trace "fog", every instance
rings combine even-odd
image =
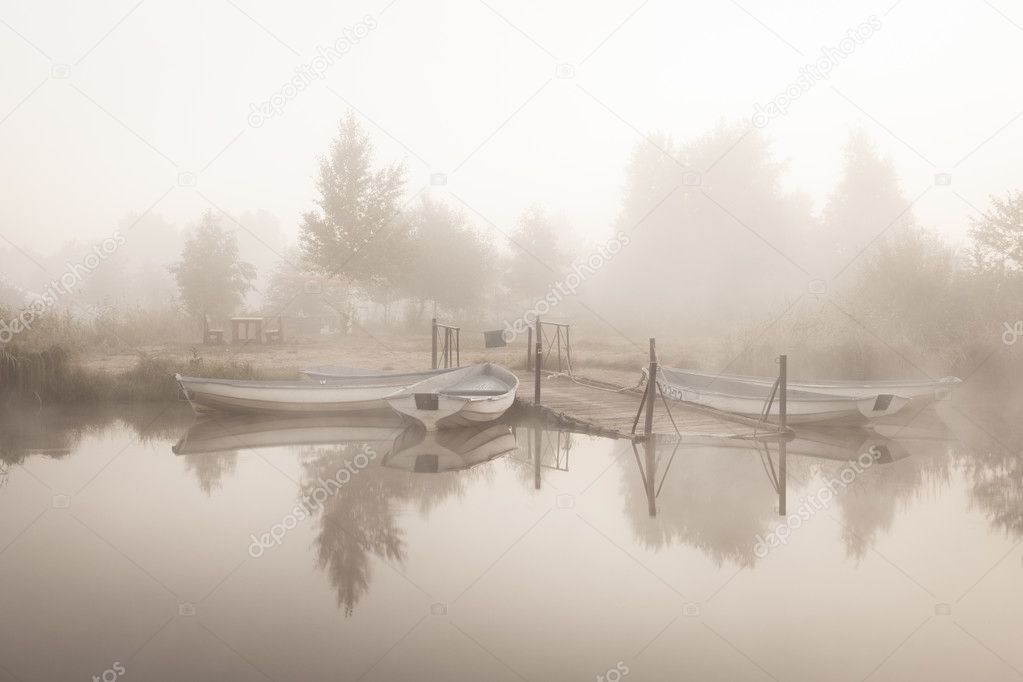
[[[658,132],[689,140],[723,121],[741,125],[797,79],[803,69],[873,16],[878,29],[764,127],[776,159],[787,166],[781,182],[820,209],[841,174],[841,149],[850,130],[864,128],[893,162],[907,197],[931,189],[913,208],[922,223],[960,240],[973,207],[1014,186],[1012,158],[1023,141],[1023,94],[1007,85],[1022,53],[1019,16],[1009,4],[977,2],[790,3],[542,2],[309,2],[294,6],[268,2],[129,2],[4,3],[0,9],[3,69],[0,108],[5,199],[0,209],[0,232],[7,248],[47,254],[67,240],[105,237],[126,213],[150,211],[182,228],[211,204],[237,217],[244,211],[268,211],[291,238],[314,196],[311,178],[340,118],[352,108],[372,134],[381,159],[405,158],[410,191],[429,185],[431,174],[445,173],[448,184],[434,189],[502,228],[510,226],[526,204],[539,203],[591,241],[605,237],[619,212],[626,161],[636,142]],[[251,106],[267,101],[319,53],[361,23],[368,27],[348,51],[255,128]],[[953,176],[951,187],[933,187],[936,172]]]

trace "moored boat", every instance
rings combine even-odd
[[[787,385],[790,390],[804,391],[860,398],[875,396],[881,394],[891,394],[914,400],[944,399],[963,381],[957,377],[947,376],[937,380],[852,380],[788,381]],[[771,387],[776,379],[771,377],[744,375],[721,375],[690,370],[679,370],[693,376],[706,378],[712,380],[720,379],[736,380]]]
[[[396,385],[386,381],[378,383],[370,379],[356,383],[324,383],[305,381],[263,381],[216,379],[188,377],[179,374],[174,376],[196,414],[219,411],[232,412],[329,414],[370,411],[387,408],[386,398],[402,388],[405,384]]]
[[[519,381],[517,376],[501,366],[491,363],[464,367],[430,378],[395,393],[386,399],[391,408],[420,422],[429,430],[443,427],[466,426],[497,420],[513,404]]]
[[[761,383],[726,375],[709,375],[676,368],[661,367],[658,383],[662,393],[670,399],[688,402],[744,417],[777,422],[779,413],[779,402],[777,396],[765,413],[774,383]],[[876,392],[855,396],[797,389],[790,385],[786,393],[787,421],[791,423],[801,423],[835,421],[844,422],[858,422],[894,414],[909,403],[909,398],[891,393]]]

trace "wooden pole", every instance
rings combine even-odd
[[[559,374],[563,371],[562,362],[561,332],[561,328],[560,324],[557,328],[557,335],[558,357],[558,370]]]
[[[533,356],[534,352],[533,345],[533,327],[527,327],[527,347],[526,351],[527,371],[533,370]]]
[[[779,356],[779,420],[780,430],[785,431],[787,428],[787,355],[783,354]]]
[[[573,374],[572,373],[571,351],[570,338],[570,328],[567,324],[565,328],[566,346],[566,355],[569,375]]]
[[[431,365],[432,369],[437,369],[437,321],[435,317],[431,319],[432,353],[432,360]]]
[[[455,330],[455,334],[456,338],[455,340],[456,348],[456,366],[460,367],[460,327]]]
[[[534,367],[534,406],[539,407],[541,403],[541,379],[542,357],[543,351],[540,316],[538,316],[535,323],[536,327],[535,338],[536,336]]]
[[[653,431],[653,420],[654,400],[657,389],[657,358],[654,338],[649,338],[649,354],[648,383],[646,399],[645,432],[646,437],[649,438]]]

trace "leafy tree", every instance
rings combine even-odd
[[[980,219],[971,218],[970,236],[979,248],[978,260],[982,269],[992,268],[1001,273],[1020,273],[1023,269],[1023,190],[1008,194],[1004,200],[995,197],[991,199],[992,207],[983,213]]]
[[[321,158],[319,176],[316,185],[319,195],[317,209],[304,214],[301,225],[300,242],[304,258],[322,273],[332,277],[338,275],[369,290],[392,290],[399,284],[407,256],[408,223],[400,218],[400,200],[404,190],[406,168],[400,162],[374,171],[372,143],[350,111],[343,121],[327,156]]]
[[[486,238],[467,223],[464,214],[425,195],[410,215],[412,257],[408,290],[408,294],[419,301],[417,320],[421,317],[426,300],[451,309],[466,309],[478,304],[491,277],[492,245]]]
[[[514,299],[523,300],[544,295],[546,289],[551,283],[567,274],[570,259],[560,242],[558,229],[541,208],[534,205],[525,211],[520,218],[516,229],[511,236],[512,250],[505,278],[506,287]]]
[[[879,235],[890,235],[894,237],[900,232],[915,229],[916,225],[910,206],[910,201],[903,195],[891,160],[880,156],[868,135],[861,130],[851,134],[845,148],[843,175],[825,207],[821,237],[818,246],[820,256],[833,271],[845,268]],[[826,272],[824,276],[831,276],[834,272]]]
[[[187,311],[198,319],[203,320],[205,315],[225,316],[241,303],[245,295],[252,287],[251,281],[255,278],[255,270],[252,265],[240,260],[235,235],[223,228],[214,212],[209,209],[203,213],[201,221],[194,233],[186,239],[181,260],[169,267],[176,280],[182,301]]]
[[[327,277],[318,272],[302,268],[299,254],[291,254],[289,262],[281,261],[271,273],[266,294],[266,307],[272,315],[306,316],[311,317],[340,315],[349,308],[352,296],[351,287],[341,279]]]
[[[705,134],[680,144],[659,133],[637,144],[627,166],[622,209],[613,230],[629,236],[629,244],[593,277],[600,295],[590,301],[590,307],[606,318],[623,325],[638,324],[651,335],[681,328],[688,334],[718,334],[739,321],[778,307],[806,289],[808,262],[801,252],[814,222],[806,198],[786,192],[781,185],[785,167],[775,159],[768,141],[759,130],[750,130],[746,124],[722,124]]]

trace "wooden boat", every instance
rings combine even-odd
[[[216,411],[236,412],[330,414],[387,409],[386,398],[406,385],[384,380],[377,383],[371,376],[359,382],[323,383],[304,381],[263,381],[216,379],[188,377],[179,375],[174,376],[196,414],[204,414]]]
[[[957,386],[963,381],[957,377],[949,376],[936,380],[899,380],[865,381],[830,380],[814,382],[798,381],[788,381],[788,389],[860,398],[875,396],[881,394],[891,394],[914,400],[944,399]],[[776,380],[772,377],[741,375],[719,375],[689,370],[680,370],[697,377],[732,379],[770,387]]]
[[[490,424],[481,426],[430,432],[417,428],[406,431],[398,441],[396,447],[381,459],[381,464],[385,467],[419,473],[433,473],[468,469],[517,450],[516,440],[511,428],[504,424]]]
[[[516,375],[493,362],[459,368],[427,379],[387,397],[387,402],[391,408],[420,422],[430,431],[440,427],[467,426],[496,420],[513,404],[519,381]]]
[[[661,367],[658,384],[663,394],[670,399],[693,403],[721,411],[757,420],[762,416],[772,390],[773,381],[769,384],[759,383],[725,375],[716,376],[675,368]],[[860,396],[853,396],[794,389],[790,386],[787,392],[787,420],[791,423],[800,423],[833,421],[858,422],[894,414],[909,403],[909,399],[895,394],[878,392]],[[777,396],[764,419],[777,422],[779,411]]]
[[[358,442],[370,444],[377,452],[389,452],[397,439],[409,426],[400,416],[389,412],[367,415],[314,416],[304,415],[263,415],[241,414],[202,418],[194,423],[171,449],[176,455],[187,455],[236,450]]]

